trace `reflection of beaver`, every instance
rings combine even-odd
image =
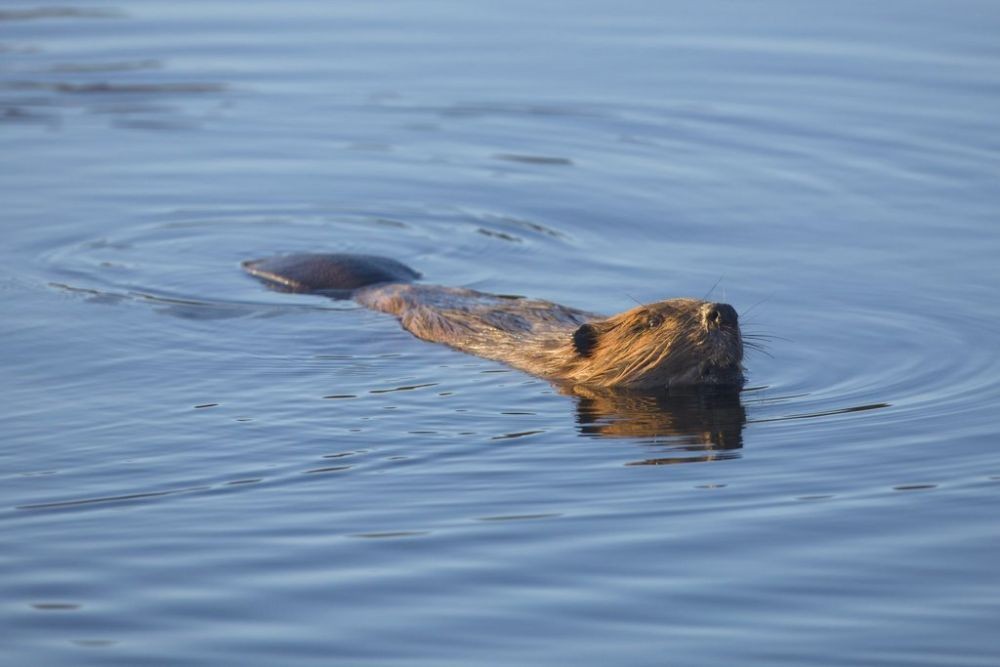
[[[419,274],[394,260],[372,256],[333,254],[325,255],[306,254],[247,261],[242,265],[251,274],[282,290],[348,296],[366,307],[398,316],[403,327],[421,339],[444,344],[482,357],[497,360],[552,381],[569,386],[642,390],[699,386],[740,386],[743,382],[742,366],[743,346],[736,312],[730,305],[691,299],[673,299],[640,306],[609,318],[549,302],[484,293],[468,289],[410,284]]]
[[[595,390],[577,386],[571,391],[577,398],[577,421],[581,435],[609,438],[651,438],[648,444],[655,447],[655,455],[630,465],[698,462],[731,458],[742,446],[742,430],[746,421],[746,413],[741,403],[739,389],[725,387],[694,391],[648,392]]]

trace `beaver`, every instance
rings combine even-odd
[[[502,362],[558,384],[600,389],[651,390],[692,387],[740,387],[744,383],[743,344],[736,311],[731,305],[690,298],[678,298],[642,305],[610,317],[546,301],[481,292],[471,289],[419,284],[420,273],[393,259],[367,255],[341,254],[296,254],[246,261],[241,265],[249,274],[282,291],[323,294],[337,298],[350,298],[368,308],[396,316],[406,330],[421,339],[447,345],[467,353]]]

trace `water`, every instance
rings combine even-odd
[[[1000,202],[1000,8],[994,3],[520,3],[172,3],[154,1],[55,9],[26,2],[0,9],[0,282],[3,392],[0,500],[0,664],[161,664],[996,665],[1000,657],[997,511],[1000,506],[997,219]],[[433,282],[536,297],[609,314],[641,301],[708,294],[734,304],[766,348],[748,355],[749,386],[737,402],[611,402],[566,396],[542,380],[411,338],[389,317],[318,297],[271,293],[239,271],[240,259],[302,249],[378,253],[407,262]]]

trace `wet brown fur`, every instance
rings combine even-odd
[[[505,297],[466,289],[406,284],[385,284],[362,288],[353,295],[356,301],[367,307],[398,316],[404,328],[423,340],[443,343],[460,350],[499,361],[544,378],[573,385],[638,389],[656,389],[682,386],[742,384],[743,345],[734,310],[729,306],[692,299],[673,299],[636,307],[611,318],[545,301]],[[708,320],[709,313],[721,311],[729,316],[716,323]]]
[[[736,311],[731,306],[694,299],[673,299],[639,306],[610,318],[550,302],[491,294],[468,289],[410,283],[420,274],[394,260],[374,256],[334,254],[300,254],[243,262],[244,269],[279,290],[348,295],[363,306],[397,316],[405,329],[420,338],[507,364],[566,386],[644,390],[707,385],[741,386],[743,345]]]

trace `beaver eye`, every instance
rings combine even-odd
[[[655,328],[659,326],[663,323],[663,317],[659,315],[655,314],[649,316],[647,323],[649,328]]]

